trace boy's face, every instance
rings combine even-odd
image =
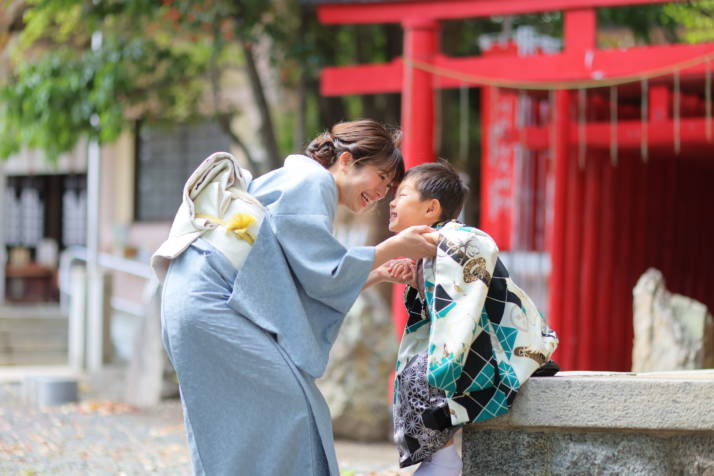
[[[435,218],[435,212],[441,213],[441,209],[434,210],[435,205],[439,202],[434,199],[422,200],[419,192],[416,188],[414,182],[411,178],[407,178],[399,185],[394,198],[390,203],[389,230],[396,233],[401,231],[408,227],[416,225],[432,225],[439,219],[438,214]]]

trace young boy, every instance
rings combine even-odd
[[[396,233],[412,225],[430,225],[437,230],[433,237],[438,244],[436,256],[414,263],[406,259],[386,264],[386,271],[393,280],[408,282],[404,297],[408,319],[397,358],[393,418],[401,468],[422,462],[414,476],[458,476],[462,464],[451,439],[460,426],[498,416],[508,410],[521,384],[548,361],[558,342],[555,333],[548,328],[532,301],[510,280],[506,269],[498,258],[498,249],[492,238],[482,231],[454,221],[463,205],[467,190],[457,173],[447,162],[422,164],[410,169],[401,183],[390,206],[389,230]]]

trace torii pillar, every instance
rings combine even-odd
[[[403,76],[401,122],[403,133],[401,148],[407,169],[420,164],[435,161],[434,137],[435,126],[434,81],[434,74],[415,68],[409,63],[405,63]],[[432,20],[410,19],[402,22],[404,33],[404,57],[416,60],[431,63],[439,51],[439,22]],[[401,301],[405,285],[394,285],[392,291],[392,313],[394,326],[399,339],[409,317]]]

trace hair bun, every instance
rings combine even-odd
[[[334,140],[329,132],[325,132],[311,141],[306,150],[307,155],[318,162],[326,168],[331,166],[336,159],[336,150]]]

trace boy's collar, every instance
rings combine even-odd
[[[445,226],[447,224],[453,221],[453,222],[457,222],[457,220],[444,220],[438,222],[431,226],[436,230],[438,230]]]

